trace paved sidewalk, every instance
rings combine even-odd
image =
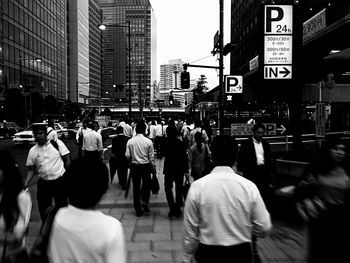
[[[117,180],[111,185],[109,190],[101,201],[98,208],[105,213],[115,217],[120,220],[124,228],[127,248],[128,253],[127,258],[127,263],[165,262],[170,263],[181,262],[183,253],[182,243],[183,233],[183,218],[167,219],[168,208],[164,191],[163,174],[163,160],[156,159],[157,170],[160,186],[160,190],[158,195],[151,195],[150,204],[150,213],[138,218],[135,215],[132,198],[132,185],[127,198],[124,197],[125,191],[121,190]],[[305,262],[305,228],[290,227],[286,223],[275,221],[272,233],[266,238],[258,240],[258,244],[259,252],[264,263]],[[35,237],[40,225],[40,220],[38,220],[38,215],[34,213],[30,224],[29,235],[27,239],[27,247],[30,247]]]

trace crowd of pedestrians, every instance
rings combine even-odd
[[[239,146],[233,137],[224,135],[214,136],[208,123],[174,120],[153,120],[147,123],[143,120],[130,123],[128,119],[122,119],[112,139],[110,164],[103,163],[103,143],[97,122],[84,122],[76,136],[79,157],[72,162],[69,149],[55,135],[54,126],[38,125],[33,128],[36,144],[29,151],[26,163],[28,171],[23,183],[17,165],[8,152],[0,151],[0,232],[5,238],[0,237],[0,247],[5,258],[7,252],[3,244],[11,244],[11,248],[22,247],[32,207],[30,196],[26,190],[36,173],[38,177],[37,188],[37,201],[41,219],[44,224],[50,208],[54,205],[59,208],[55,216],[47,252],[51,263],[76,262],[126,262],[126,251],[123,227],[119,221],[96,210],[97,205],[116,175],[121,188],[127,192],[132,181],[134,211],[138,218],[150,212],[149,203],[155,167],[154,158],[164,158],[164,189],[169,208],[168,218],[184,216],[184,253],[183,262],[231,262],[232,257],[238,262],[261,262],[257,247],[258,238],[266,236],[272,228],[270,213],[273,202],[273,164],[269,143],[262,139],[266,128],[262,123],[255,123],[252,128],[252,135]],[[309,262],[324,262],[336,258],[338,263],[347,256],[349,229],[348,225],[349,213],[350,184],[345,145],[340,140],[326,142],[321,152],[320,160],[309,172],[314,176],[307,178],[295,188],[294,197],[300,200],[311,196],[319,198],[324,204],[323,214],[309,221]],[[183,185],[187,177],[192,183],[185,199],[183,193]]]

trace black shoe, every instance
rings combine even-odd
[[[178,210],[174,213],[175,215],[175,217],[181,217],[182,215],[182,211],[180,209]]]
[[[170,210],[168,214],[168,218],[171,218],[175,217],[175,212],[172,210]]]
[[[137,217],[141,217],[144,213],[141,209],[140,211],[137,211],[136,214]]]
[[[150,211],[149,207],[147,206],[149,205],[143,204],[141,206],[144,212],[149,213]]]

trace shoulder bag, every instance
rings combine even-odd
[[[204,143],[205,147],[205,167],[204,174],[202,175],[206,175],[210,173],[211,173],[211,172],[213,168],[213,163],[211,157],[209,155],[208,151],[209,146],[208,145]]]
[[[8,252],[7,249],[7,230],[5,233],[5,237],[4,242],[3,251],[2,255],[1,260],[2,263],[30,263],[28,253],[25,247],[22,246],[16,249],[12,250]]]
[[[42,225],[38,235],[29,253],[30,263],[49,263],[47,252],[48,247],[53,223],[55,216],[59,208],[59,207],[54,206],[50,211],[46,220]]]
[[[156,169],[155,165],[154,165],[151,163],[149,163],[150,167],[151,179],[151,190],[152,194],[158,194],[160,189],[159,181],[158,181]]]
[[[191,185],[191,183],[189,175],[186,175],[185,177],[184,186],[183,184],[183,189],[182,191],[184,200],[186,200],[187,195]]]
[[[322,215],[327,209],[326,205],[325,204],[322,200],[315,196],[312,197],[304,199],[298,202],[297,201],[296,207],[299,214],[304,221],[308,222],[312,220],[316,219]]]

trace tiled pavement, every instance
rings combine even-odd
[[[182,245],[183,229],[183,218],[171,219],[167,218],[168,209],[163,186],[163,176],[161,172],[163,169],[163,160],[156,160],[157,170],[161,188],[159,194],[151,196],[150,205],[151,212],[147,215],[137,218],[134,212],[132,200],[132,189],[130,189],[128,197],[124,198],[124,193],[117,182],[112,183],[109,190],[99,204],[99,209],[105,213],[115,217],[120,220],[124,228],[127,248],[127,262],[131,263],[162,262],[172,263],[175,262],[181,262],[183,251]],[[280,221],[274,220],[274,226],[273,230],[269,236],[258,240],[258,247],[263,263],[305,262],[305,231],[304,227],[297,227]],[[34,207],[30,224],[29,233],[28,237],[26,241],[26,246],[30,247],[34,240],[40,226],[40,222],[36,208]]]

